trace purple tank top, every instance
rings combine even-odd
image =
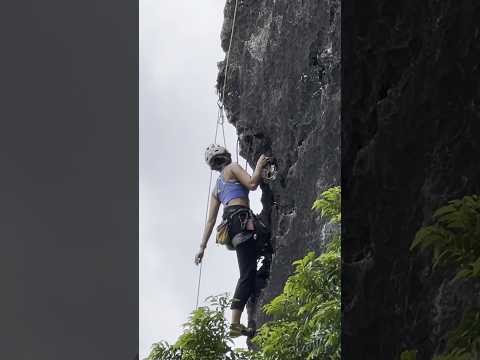
[[[243,186],[240,182],[231,180],[227,181],[223,179],[223,174],[220,174],[217,180],[215,187],[215,192],[218,198],[224,206],[231,200],[237,198],[248,198],[249,190]]]

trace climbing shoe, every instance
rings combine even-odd
[[[248,328],[246,327],[242,324],[239,323],[235,323],[230,325],[230,329],[229,333],[230,337],[235,338],[241,336],[251,336],[252,332],[253,329]]]

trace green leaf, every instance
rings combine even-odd
[[[472,275],[473,277],[477,277],[480,276],[480,258],[479,256],[472,264],[471,262],[472,271]]]
[[[449,205],[442,207],[435,211],[433,215],[433,218],[437,218],[446,214],[448,214],[457,210],[453,205]]]
[[[406,351],[402,352],[400,356],[400,360],[416,360],[417,358],[417,351],[415,350],[409,350],[411,351]]]

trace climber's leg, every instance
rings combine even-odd
[[[256,302],[257,296],[253,297],[251,296],[246,303],[247,317],[248,318],[247,327],[253,330],[254,332],[256,329],[256,323],[254,319],[255,312],[256,308]]]
[[[271,258],[268,254],[261,256],[257,259],[257,263],[261,261],[261,267],[257,270],[256,274],[255,287],[254,293],[250,296],[246,304],[246,308],[248,317],[248,327],[255,331],[256,327],[256,323],[254,317],[256,310],[256,305],[261,292],[265,288],[269,274],[270,268]]]
[[[231,309],[237,311],[232,311],[232,322],[239,322],[246,303],[249,297],[254,294],[255,290],[256,270],[256,249],[254,241],[247,241],[239,245],[236,250],[238,263],[240,272],[240,277],[237,283],[231,307]]]
[[[237,309],[232,309],[232,318],[231,323],[240,323],[241,315],[242,315],[242,311]]]

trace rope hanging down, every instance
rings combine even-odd
[[[232,44],[236,21],[236,17],[238,5],[238,0],[235,0],[235,4],[230,37],[228,49],[226,57],[226,61],[224,73],[224,79],[222,88],[221,97],[217,102],[218,108],[218,115],[214,141],[215,145],[217,140],[218,126],[221,125],[222,129],[224,145],[226,149],[226,144],[224,126],[225,117],[224,110],[225,93],[228,77],[229,60],[231,48]]]
[[[224,111],[224,107],[223,102],[225,98],[225,91],[226,87],[228,70],[229,62],[230,51],[233,39],[234,30],[236,21],[236,17],[238,5],[238,0],[235,0],[235,5],[231,32],[230,36],[229,45],[226,57],[226,63],[224,75],[224,79],[222,93],[221,102],[220,99],[217,103],[218,107],[218,115],[216,127],[214,140],[214,144],[216,144],[219,124],[220,126],[221,124],[224,146],[226,149],[226,142],[224,126],[225,116]],[[210,199],[211,189],[213,170],[211,170],[210,173],[209,187],[207,199],[207,203],[205,215],[205,221],[204,226],[206,227],[207,222],[208,218],[208,211],[210,203]],[[197,286],[196,307],[196,311],[198,308],[199,299],[201,280],[203,260],[200,264],[198,280]]]
[[[210,174],[209,189],[207,199],[207,205],[205,215],[204,228],[206,227],[207,221],[209,202],[211,190],[211,187],[213,171],[211,170]],[[198,309],[200,286],[202,270],[203,261],[201,262],[200,263],[199,274],[197,286],[196,306],[196,310]]]

